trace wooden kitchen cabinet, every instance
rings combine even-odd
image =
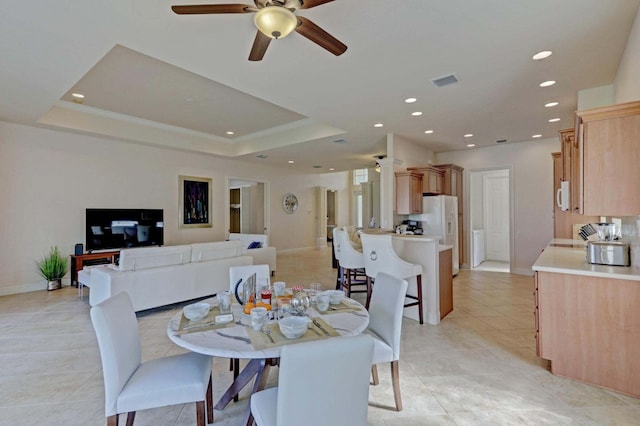
[[[633,216],[640,215],[640,192],[638,188],[640,176],[640,101],[576,112],[577,118],[576,130],[577,136],[575,145],[577,162],[570,164],[578,169],[572,169],[572,180],[582,184],[576,194],[576,204],[572,206],[574,210],[588,215],[611,216]]]
[[[395,173],[396,214],[422,214],[422,200],[423,174],[415,171],[408,171],[406,172],[397,172]]]
[[[551,361],[551,370],[554,374],[635,396],[640,398],[640,312],[637,308],[637,302],[640,298],[640,286],[638,281],[581,275],[536,271],[535,311],[537,347],[538,356]]]
[[[411,167],[407,168],[407,171],[411,171],[418,172],[423,174],[422,189],[422,193],[425,195],[439,195],[443,194],[444,180],[444,171],[434,166],[424,166],[422,167]]]
[[[442,319],[451,312],[453,311],[453,274],[452,263],[453,259],[452,254],[452,248],[439,251],[439,287],[440,301],[439,305],[440,313],[440,319]]]
[[[567,162],[564,160],[571,155],[564,156],[561,152],[556,152],[551,154],[553,159],[553,191],[552,195],[553,199],[554,238],[560,238],[573,239],[574,235],[573,230],[574,224],[583,225],[590,223],[596,223],[600,221],[599,216],[588,216],[580,214],[571,210],[563,211],[557,204],[556,195],[560,186],[560,182],[566,179],[562,178],[564,174],[563,170],[567,171]],[[563,141],[561,134],[561,143]],[[572,128],[570,133],[573,133]]]

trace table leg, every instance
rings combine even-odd
[[[264,389],[268,377],[268,373],[273,360],[267,360],[263,359],[260,364],[262,369],[257,373],[255,381],[253,386],[252,393],[253,394]],[[245,415],[243,420],[242,425],[252,426],[253,422],[253,417],[251,413],[251,406],[250,401],[245,411]]]
[[[259,374],[264,370],[266,363],[266,359],[251,359],[245,367],[216,404],[215,409],[221,410],[225,408],[228,404],[249,382],[253,377]]]

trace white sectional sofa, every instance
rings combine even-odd
[[[108,265],[91,268],[89,283],[85,283],[90,289],[89,301],[92,306],[124,290],[130,295],[136,312],[147,309],[211,295],[229,289],[229,267],[234,266],[252,265],[253,257],[243,255],[240,241],[222,241],[218,242],[173,246],[136,248],[121,250],[118,265]]]
[[[270,247],[268,243],[268,235],[264,234],[255,234],[233,233],[229,233],[229,241],[241,241],[243,250],[243,254],[252,256],[254,265],[263,264],[268,264],[272,277],[275,273],[276,269],[276,247]],[[256,242],[261,244],[259,248],[249,248],[251,244]]]

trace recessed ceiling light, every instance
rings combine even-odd
[[[550,102],[545,104],[545,107],[553,107],[558,105],[560,103],[556,102]]]
[[[417,99],[415,98],[407,98],[406,100],[405,98],[405,103],[413,103],[417,101]]]
[[[312,167],[316,169],[319,169],[323,167],[320,165],[313,165]]]
[[[333,171],[336,169],[334,168],[329,168],[329,171]],[[333,190],[332,192],[334,192]]]
[[[427,134],[431,134],[435,132],[432,130],[427,130],[423,133]]]
[[[545,59],[552,55],[552,52],[550,51],[541,51],[537,53],[531,58],[534,60],[540,60]]]
[[[374,124],[374,127],[381,128],[379,127],[383,127],[383,124],[381,123],[378,123]]]
[[[346,142],[346,140],[342,139],[337,139],[339,140],[334,140],[333,143],[340,144],[345,144]]]
[[[547,120],[552,123],[555,122],[557,122],[561,120],[560,118],[554,118]]]
[[[473,134],[469,133],[464,135],[465,138],[469,138],[473,136]]]
[[[269,157],[265,154],[259,154],[255,156],[258,158],[265,159]]]
[[[471,147],[469,148],[474,147],[475,147],[475,144],[467,144],[467,147]]]
[[[545,81],[539,84],[540,87],[548,87],[553,85],[557,82],[556,81],[550,80],[549,81]]]
[[[543,136],[540,134],[536,134],[531,136],[533,137],[531,138],[539,138]]]
[[[75,98],[79,99],[83,99],[86,97],[82,94],[78,93],[72,93],[72,96]]]
[[[227,131],[226,134],[229,135],[234,135],[234,132],[232,131]]]
[[[294,161],[292,160],[288,160],[289,165],[290,164],[294,164]]]
[[[417,112],[414,112],[410,115],[415,116],[421,116],[423,113],[419,111],[415,111]]]

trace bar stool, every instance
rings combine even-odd
[[[379,272],[383,272],[398,278],[409,280],[415,276],[417,284],[417,296],[407,294],[406,298],[415,300],[416,301],[405,303],[403,307],[418,306],[419,319],[419,323],[423,324],[422,278],[422,266],[418,264],[413,264],[400,258],[392,248],[392,235],[378,235],[362,233],[360,236],[363,244],[363,256],[366,274],[368,281],[374,280],[375,285],[375,278]]]
[[[337,249],[340,254],[340,263],[339,267],[342,268],[342,278],[341,283],[342,287],[345,291],[347,297],[351,297],[351,293],[367,293],[365,307],[368,309],[371,296],[371,282],[366,276],[364,268],[365,267],[363,254],[354,248],[350,241],[347,231],[334,229],[334,244],[337,240]],[[352,286],[365,286],[365,289],[352,290]]]

